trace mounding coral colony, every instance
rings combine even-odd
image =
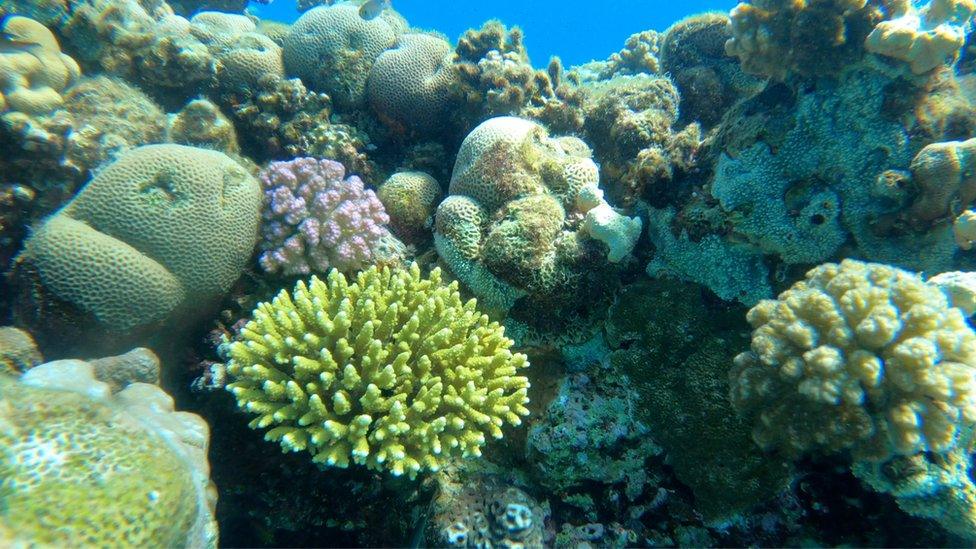
[[[635,33],[605,59],[567,68],[559,58],[533,64],[523,30],[493,19],[453,40],[432,29],[417,29],[386,0],[299,0],[294,24],[260,19],[243,0],[5,0],[0,3],[0,487],[0,547],[432,546],[439,547],[969,546],[976,543],[976,331],[976,0],[744,0],[727,13],[712,11]]]

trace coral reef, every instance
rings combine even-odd
[[[688,17],[673,24],[663,35],[659,52],[661,72],[670,76],[680,95],[680,119],[688,123],[697,122],[707,128],[714,126],[728,109],[738,100],[759,91],[763,81],[743,72],[739,63],[725,54],[724,45],[732,36],[730,20],[726,13],[709,12]]]
[[[927,284],[916,275],[892,267],[847,259],[839,264],[826,264],[809,271],[806,277],[775,299],[762,301],[747,314],[753,329],[751,349],[737,356],[732,373],[732,402],[752,426],[755,439],[763,448],[776,448],[787,454],[850,450],[856,459],[879,461],[895,456],[928,452],[944,454],[959,446],[976,421],[976,337],[959,309],[951,307],[938,287]]]
[[[550,138],[543,127],[528,120],[512,117],[497,117],[482,123],[466,137],[458,154],[449,189],[450,196],[438,208],[435,225],[435,243],[441,258],[475,295],[489,302],[489,307],[509,308],[523,292],[543,301],[557,299],[563,306],[567,306],[566,294],[575,293],[582,298],[588,293],[581,290],[585,270],[605,268],[610,257],[620,260],[633,249],[640,229],[640,220],[625,218],[608,207],[594,210],[605,202],[598,187],[598,173],[587,146],[579,139],[567,137]]]
[[[584,130],[589,141],[596,144],[594,152],[600,163],[600,177],[613,199],[623,205],[631,205],[645,194],[666,194],[673,180],[694,167],[696,154],[701,138],[699,125],[693,123],[680,131],[674,131],[679,111],[679,93],[671,80],[664,76],[618,76],[611,80],[587,85],[588,95],[585,103],[586,113]]]
[[[730,14],[732,34],[725,47],[727,53],[740,59],[743,69],[750,73],[782,80],[791,74],[810,76],[832,75],[863,55],[865,39],[884,16],[878,2],[865,0],[822,0],[811,2],[794,2],[790,0],[752,0],[737,5]]]
[[[5,19],[0,30],[11,45],[0,52],[0,112],[11,110],[31,115],[46,114],[63,105],[63,91],[79,78],[81,73],[78,65],[69,55],[63,54],[55,36],[42,24],[32,19],[19,16],[12,16]]]
[[[400,171],[390,176],[378,189],[376,193],[390,219],[390,228],[396,236],[408,243],[417,244],[429,239],[433,225],[433,216],[436,208],[442,197],[442,191],[437,181],[427,173],[416,171]]]
[[[397,244],[386,226],[390,219],[374,191],[365,189],[361,179],[354,175],[346,178],[343,166],[336,161],[299,158],[291,161],[271,163],[260,177],[265,194],[260,263],[264,271],[288,275],[307,274],[314,272],[325,273],[334,267],[346,273],[358,270],[373,264],[393,264],[398,260]]]
[[[31,235],[17,260],[20,278],[35,288],[25,298],[35,305],[22,308],[28,323],[44,327],[46,332],[57,328],[46,323],[65,313],[39,305],[53,298],[91,317],[103,328],[123,332],[165,319],[180,309],[194,310],[228,290],[239,276],[251,254],[257,236],[261,196],[258,182],[233,160],[218,152],[176,145],[150,145],[130,150],[102,171],[62,210],[47,220]]]
[[[136,382],[113,396],[106,385],[95,380],[91,364],[73,360],[52,362],[33,368],[19,380],[0,374],[0,441],[5,449],[0,458],[4,489],[0,494],[0,541],[5,545],[64,545],[68,544],[113,545],[122,542],[137,545],[159,544],[176,547],[217,547],[217,528],[213,518],[216,494],[209,480],[207,453],[209,427],[200,416],[175,411],[172,398],[156,386]]]
[[[524,355],[511,352],[502,328],[477,311],[475,301],[462,302],[455,283],[444,287],[437,268],[425,279],[415,263],[409,270],[370,267],[350,282],[337,270],[331,271],[326,282],[313,277],[309,285],[299,282],[292,295],[283,290],[272,302],[260,304],[240,334],[241,340],[230,344],[227,370],[234,381],[227,386],[243,409],[260,415],[251,422],[253,429],[274,426],[265,437],[280,443],[284,452],[308,450],[316,463],[344,468],[353,463],[413,478],[421,471],[438,471],[454,456],[479,457],[487,435],[501,439],[503,424],[519,425],[526,410],[528,379],[514,374],[529,363]]]

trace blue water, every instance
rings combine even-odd
[[[393,6],[415,27],[435,30],[455,39],[469,28],[477,28],[486,20],[496,18],[509,25],[519,25],[525,30],[528,51],[535,65],[544,65],[552,55],[559,55],[566,65],[575,65],[594,59],[602,59],[621,49],[626,38],[634,33],[649,29],[664,30],[672,23],[685,16],[709,10],[729,11],[737,2],[733,0],[685,0],[674,2],[663,0],[617,0],[608,2],[539,0],[496,0],[491,2],[418,0],[394,0]],[[256,5],[255,12],[259,17],[291,22],[298,17],[293,0],[277,0],[268,6]]]

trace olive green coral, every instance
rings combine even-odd
[[[279,441],[284,451],[308,450],[316,463],[345,468],[351,462],[413,478],[422,470],[438,471],[451,456],[480,456],[487,435],[500,439],[503,424],[519,425],[526,414],[528,379],[515,373],[529,364],[525,355],[511,352],[512,341],[504,336],[504,329],[477,310],[475,299],[462,303],[456,282],[442,286],[440,269],[435,269],[424,279],[416,263],[408,269],[369,268],[350,283],[339,271],[332,270],[325,282],[313,277],[308,285],[300,281],[292,294],[282,291],[273,301],[260,304],[240,334],[241,340],[230,344],[227,370],[234,380],[228,387],[242,408],[259,415],[250,424],[252,428],[272,427],[265,439]]]

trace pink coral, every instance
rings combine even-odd
[[[313,271],[325,272],[334,267],[344,272],[355,271],[373,263],[383,242],[392,238],[387,228],[389,218],[375,193],[364,188],[363,180],[354,175],[345,178],[345,170],[340,162],[305,157],[270,164],[260,177],[265,193],[262,253],[259,261],[265,271],[290,275],[306,275]]]

